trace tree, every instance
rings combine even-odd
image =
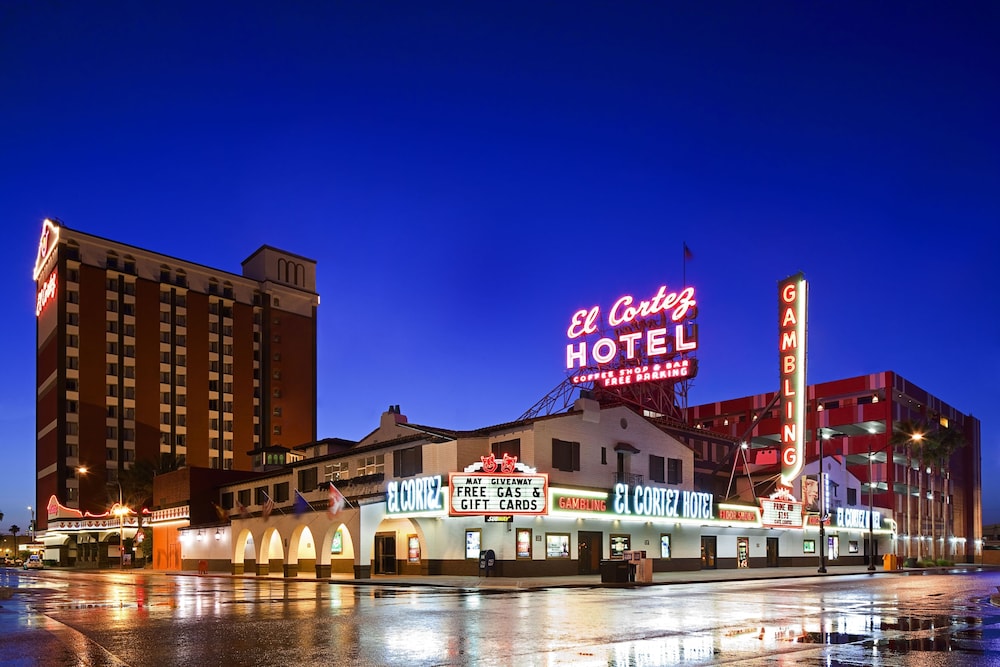
[[[906,557],[910,558],[912,554],[912,543],[913,533],[911,523],[911,511],[912,485],[911,478],[914,467],[913,463],[923,455],[923,440],[931,433],[929,428],[924,422],[908,420],[896,424],[889,443],[895,446],[902,446],[905,450],[907,462],[905,474],[906,494],[906,532],[907,536]],[[918,530],[922,535],[922,467],[918,474]],[[916,558],[921,558],[920,542],[918,539]]]
[[[121,472],[117,483],[108,485],[109,502],[117,502],[117,495],[120,489],[123,502],[138,513],[139,521],[139,528],[143,533],[141,546],[145,559],[152,555],[152,533],[142,526],[142,510],[153,505],[153,480],[158,475],[177,470],[185,465],[185,457],[163,454],[157,463],[147,459],[137,460]],[[129,544],[131,538],[125,542]]]
[[[943,495],[942,508],[942,517],[943,525],[942,532],[945,543],[943,547],[944,557],[950,561],[948,520],[951,512],[950,501],[950,460],[954,453],[966,444],[964,436],[959,429],[948,426],[940,428],[937,434],[937,464],[942,476]]]
[[[19,551],[17,543],[17,533],[21,532],[21,528],[15,524],[12,524],[8,529],[8,531],[14,538],[15,555]]]

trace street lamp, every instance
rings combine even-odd
[[[825,561],[826,553],[825,520],[825,512],[826,508],[825,495],[825,486],[823,477],[824,467],[824,458],[823,441],[832,437],[828,433],[822,432],[819,441],[819,473],[818,477],[819,493],[819,559],[819,564],[818,573],[826,574],[827,572]]]
[[[875,562],[875,547],[873,527],[874,523],[873,504],[873,484],[874,480],[873,475],[872,452],[872,440],[875,435],[875,430],[870,428],[868,441],[869,485],[869,546],[868,550],[869,562],[868,571],[873,573],[876,569]]]

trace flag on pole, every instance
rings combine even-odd
[[[262,513],[262,517],[266,520],[269,518],[274,509],[274,503],[272,499],[268,496],[266,496],[267,499],[263,507]]]
[[[309,504],[306,500],[297,489],[295,492],[294,511],[296,516],[298,517],[309,509]]]
[[[693,254],[685,242],[683,245],[684,258],[685,260],[689,260],[693,259]]]
[[[342,511],[346,503],[346,500],[342,493],[338,490],[331,481],[329,484],[329,494],[328,515],[332,518]]]
[[[250,519],[251,515],[247,507],[243,504],[238,502],[238,510],[240,518],[245,519]]]
[[[219,521],[225,521],[229,519],[227,512],[220,506],[216,503],[212,502],[216,514]]]

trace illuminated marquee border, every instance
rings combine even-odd
[[[782,280],[779,284],[779,372],[781,391],[781,424],[780,429],[781,441],[781,485],[791,489],[794,480],[802,472],[804,461],[806,381],[806,333],[807,283],[801,272]]]

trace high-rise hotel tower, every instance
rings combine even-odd
[[[316,286],[315,261],[264,245],[244,261],[239,275],[77,231],[57,221],[44,220],[34,271],[37,293],[36,503],[43,509],[53,495],[65,506],[100,514],[108,510],[108,490],[134,462],[144,460],[157,467],[168,461],[221,469],[250,470],[253,464],[251,453],[273,445],[295,445],[316,440],[316,312],[319,302]],[[46,529],[46,512],[39,512],[38,529]]]

